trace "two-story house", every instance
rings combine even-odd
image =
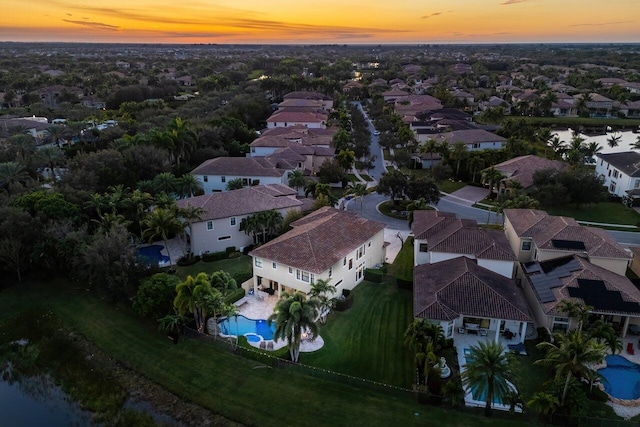
[[[363,280],[365,269],[383,263],[385,259],[384,224],[363,218],[353,213],[328,207],[324,207],[291,224],[293,229],[273,240],[248,253],[253,259],[254,290],[271,289],[279,296],[286,291],[300,291],[307,294],[316,280],[324,279],[337,288],[336,296],[341,295],[343,290],[351,290]]]
[[[284,168],[270,160],[264,157],[218,157],[204,162],[190,172],[193,175],[201,182],[205,193],[218,192],[226,191],[229,181],[240,178],[244,186],[264,184],[286,184],[289,171],[296,169],[296,167],[288,165]]]
[[[602,179],[609,193],[623,198],[627,197],[635,199],[640,197],[640,153],[633,151],[614,153],[604,154],[596,154],[596,175]]]
[[[284,217],[291,210],[301,210],[303,202],[295,197],[297,192],[286,185],[276,184],[254,186],[226,192],[212,193],[176,201],[177,206],[183,208],[191,207],[200,208],[203,212],[198,220],[192,222],[186,230],[189,236],[189,245],[191,253],[199,255],[209,252],[220,252],[233,245],[238,251],[254,243],[251,236],[240,230],[240,222],[246,217],[259,212],[274,210],[280,213]]]
[[[432,264],[463,256],[476,260],[478,265],[508,278],[514,277],[516,259],[504,234],[496,230],[483,230],[479,229],[476,221],[456,218],[455,214],[446,212],[430,210],[417,210],[413,214],[412,232],[414,236],[414,265]]]

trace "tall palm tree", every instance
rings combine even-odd
[[[548,144],[552,149],[554,152],[556,158],[561,158],[564,153],[566,150],[565,142],[563,141],[556,135],[549,140]]]
[[[344,194],[346,196],[352,196],[360,199],[360,207],[362,213],[363,205],[363,198],[370,193],[367,191],[367,185],[362,183],[350,183],[347,188]]]
[[[258,222],[258,218],[254,215],[252,215],[242,219],[239,226],[239,230],[244,232],[244,233],[253,237],[253,243],[256,244],[258,243],[258,232],[262,230]]]
[[[598,154],[602,151],[603,147],[598,143],[594,141],[592,141],[584,146],[583,150],[585,155],[589,160],[589,161],[593,161],[594,158],[596,154]]]
[[[239,309],[233,304],[223,304],[221,310],[221,316],[225,317],[228,319],[234,318],[236,325],[236,329],[237,327],[238,317],[240,313]],[[228,337],[233,346],[234,350],[236,350],[238,346],[238,336],[231,334]]]
[[[135,218],[135,222],[137,223],[139,231],[139,237],[142,238],[143,236],[143,232],[142,228],[143,224],[143,218],[147,210],[149,209],[153,202],[152,196],[148,193],[144,192],[139,189],[135,189],[129,196],[131,209]]]
[[[187,173],[177,179],[177,188],[180,198],[190,197],[194,197],[194,195],[203,192],[203,187],[202,182],[199,181],[194,175]]]
[[[209,299],[221,296],[220,292],[216,289],[212,288],[208,275],[205,273],[200,273],[194,277],[190,275],[176,286],[176,296],[174,300],[174,305],[179,315],[184,315],[187,313],[193,314],[197,330],[202,333],[204,332],[206,323],[207,310],[210,308]]]
[[[587,322],[593,307],[585,305],[580,303],[565,299],[560,302],[557,307],[560,312],[565,313],[568,317],[572,318],[577,319],[578,323],[578,330],[582,330]]]
[[[336,159],[338,163],[343,169],[345,172],[349,172],[351,169],[355,160],[355,151],[348,149],[344,149],[339,151],[336,155]]]
[[[472,174],[472,182],[475,182],[476,173],[480,170],[485,167],[485,162],[482,156],[478,155],[471,155],[467,164],[468,167]]]
[[[485,395],[485,416],[491,416],[491,404],[495,398],[502,400],[510,390],[509,382],[512,378],[512,373],[504,347],[500,344],[493,341],[480,341],[477,347],[471,345],[467,363],[465,366],[465,370],[462,375],[463,384],[473,390]]]
[[[58,181],[55,173],[55,167],[59,165],[63,164],[65,157],[64,153],[60,148],[51,146],[42,147],[37,153],[36,156],[40,161],[50,168],[52,176],[51,175],[53,182]]]
[[[153,182],[154,190],[158,193],[165,193],[170,195],[176,193],[178,188],[178,179],[172,173],[168,172],[162,172],[154,177]]]
[[[311,286],[310,292],[308,293],[308,297],[314,299],[318,302],[319,317],[320,323],[325,323],[328,312],[333,308],[333,300],[332,296],[336,293],[336,287],[329,284],[330,279],[317,279]]]
[[[288,185],[293,188],[294,188],[298,191],[303,187],[306,185],[306,180],[302,171],[297,169],[296,169],[289,174],[288,181]]]
[[[640,151],[640,136],[638,136],[635,142],[633,142],[630,146],[630,148],[635,149],[639,149]]]
[[[438,153],[441,155],[444,162],[448,162],[450,158],[452,149],[452,146],[447,141],[443,141],[438,144],[437,149]]]
[[[17,159],[22,162],[26,162],[29,158],[36,150],[36,142],[32,136],[27,134],[17,134],[19,135],[14,135],[8,138],[6,142],[10,148],[15,149],[17,153]]]
[[[559,405],[559,401],[556,396],[553,395],[546,392],[536,392],[527,403],[527,406],[536,412],[543,416],[549,416],[553,414]]]
[[[179,220],[176,218],[175,213],[170,210],[160,208],[156,208],[148,215],[144,221],[145,228],[143,235],[150,243],[158,239],[162,239],[169,257],[169,263],[172,264],[171,255],[168,246],[168,237],[171,235],[180,233],[183,229],[183,227]]]
[[[169,124],[167,128],[168,137],[172,139],[173,156],[176,160],[177,165],[179,166],[181,159],[188,159],[195,150],[197,146],[197,136],[190,128],[189,122],[178,117],[175,117]]]
[[[493,197],[497,196],[497,192],[498,188],[500,182],[504,177],[503,173],[494,167],[492,166],[483,171],[482,176],[482,184],[488,184],[490,192],[488,197]],[[496,187],[496,194],[494,195],[493,188]]]
[[[575,330],[566,334],[554,333],[554,342],[542,342],[537,345],[538,349],[546,350],[546,356],[542,359],[535,361],[534,364],[540,364],[554,368],[556,372],[556,379],[561,379],[564,375],[566,377],[560,404],[564,405],[569,384],[572,376],[580,378],[584,376],[587,371],[592,370],[588,366],[592,364],[600,363],[604,358],[606,351],[605,345],[586,337],[581,330]]]
[[[302,293],[298,292],[292,294],[285,292],[275,305],[274,312],[268,319],[269,324],[275,323],[276,327],[274,335],[274,339],[287,339],[289,346],[289,350],[292,361],[297,362],[299,358],[299,352],[301,341],[301,335],[303,331],[307,331],[313,340],[318,334],[319,328],[316,322],[318,311],[318,304],[316,300],[312,299],[307,299]]]
[[[451,152],[451,158],[456,161],[456,178],[460,177],[459,176],[460,162],[467,156],[468,152],[468,146],[463,142],[459,141],[454,143]]]
[[[264,222],[264,227],[266,231],[266,235],[267,241],[278,235],[283,222],[283,217],[281,213],[275,210],[269,210],[261,213],[262,219]]]
[[[622,140],[622,135],[620,134],[614,133],[609,137],[607,138],[607,142],[609,146],[609,147],[613,148],[618,146],[620,141]]]
[[[60,141],[63,136],[65,131],[63,126],[53,126],[47,127],[46,132],[47,132],[47,136],[60,148],[61,146]]]
[[[438,149],[438,143],[433,139],[429,139],[420,147],[419,151],[422,153],[428,153],[430,156],[430,160],[433,161],[433,155]]]
[[[17,162],[4,162],[0,164],[0,189],[6,188],[8,193],[12,192],[11,191],[11,186],[22,183],[26,182],[29,177],[24,167],[21,163]]]

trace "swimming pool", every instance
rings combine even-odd
[[[169,257],[161,253],[162,249],[164,249],[164,245],[149,245],[151,246],[142,247],[137,249],[137,256],[140,261],[145,263],[150,264],[154,263],[161,264],[165,263],[169,261]]]
[[[481,391],[478,390],[477,387],[471,387],[471,393],[474,400],[481,402],[486,402],[486,389]],[[472,358],[470,357],[471,353],[470,349],[464,348],[464,355],[466,363],[470,362]],[[495,396],[494,395],[492,402],[493,404],[504,405],[501,399]]]
[[[264,341],[273,340],[275,329],[275,324],[269,325],[266,320],[256,320],[247,318],[243,316],[237,316],[237,323],[235,317],[224,319],[219,322],[220,330],[222,334],[239,336],[248,334],[247,338],[253,342],[257,342],[255,336],[261,336]]]
[[[640,398],[640,366],[619,355],[609,355],[605,357],[607,368],[599,369],[598,372],[602,377],[605,390],[608,394],[616,398],[626,400],[634,400]]]

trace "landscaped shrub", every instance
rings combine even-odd
[[[156,319],[165,315],[169,312],[172,306],[175,295],[175,290],[176,286],[180,281],[179,277],[162,273],[157,273],[150,277],[143,279],[133,300],[132,307],[135,313],[142,316],[147,316],[153,319]]]
[[[351,292],[349,289],[343,289],[342,292],[342,296],[346,298],[348,298],[350,296]]]
[[[225,251],[227,254],[228,255],[234,252],[236,252],[236,247],[234,246],[230,246],[225,249]]]
[[[406,279],[402,278],[396,278],[396,282],[398,289],[403,289],[412,291],[413,289],[413,280]]]
[[[243,288],[239,288],[231,292],[224,298],[224,302],[227,304],[232,304],[239,300],[245,296],[245,291]]]
[[[250,245],[243,248],[242,253],[246,255],[247,254],[256,247],[254,246],[256,245]]]
[[[596,401],[601,402],[605,402],[609,401],[609,396],[602,390],[596,386],[594,386],[591,390],[590,399]]]
[[[202,260],[205,262],[209,262],[218,261],[222,260],[227,259],[228,256],[226,252],[216,252],[214,253],[206,253],[202,255]]]
[[[186,255],[177,260],[177,264],[178,266],[182,266],[184,267],[193,265],[200,261],[200,256]]]
[[[378,269],[365,269],[365,280],[370,281],[376,283],[381,283],[384,276],[384,274],[382,270]]]
[[[252,270],[247,270],[249,271],[245,271],[234,273],[233,277],[236,282],[237,286],[239,287],[245,282],[251,278],[253,277]]]
[[[229,253],[228,258],[231,259],[238,258],[243,255],[242,254],[242,253],[238,251],[233,252]]]
[[[454,344],[454,342],[453,338],[448,338],[450,339],[445,339],[445,341],[444,348],[446,349],[453,348]]]
[[[540,342],[551,342],[551,336],[549,333],[548,329],[544,327],[539,327],[537,328],[538,340]]]
[[[335,303],[334,308],[337,311],[344,311],[351,307],[353,303],[353,298],[350,291],[345,289],[342,296],[335,299]]]

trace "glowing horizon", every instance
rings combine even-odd
[[[25,41],[128,43],[210,43],[267,44],[387,44],[468,43],[640,43],[640,1],[612,0],[606,3],[594,0],[432,0],[427,7],[418,0],[408,0],[391,4],[379,1],[354,0],[348,3],[330,0],[311,6],[290,0],[274,0],[267,5],[255,0],[247,0],[235,6],[216,0],[190,0],[182,4],[166,0],[140,0],[134,3],[121,0],[112,0],[107,7],[78,0],[4,0],[3,11],[0,21],[0,41]]]

